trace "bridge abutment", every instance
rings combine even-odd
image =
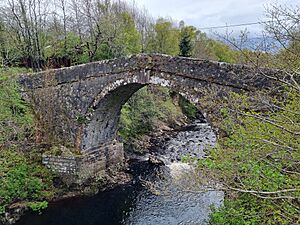
[[[104,177],[110,174],[111,171],[119,171],[124,169],[125,162],[124,153],[124,148],[123,143],[116,140],[110,142],[93,149],[93,151],[90,151],[81,155],[61,156],[43,155],[43,164],[60,177],[67,185],[76,184],[80,185],[85,183],[88,179],[96,177]]]

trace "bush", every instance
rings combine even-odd
[[[34,201],[46,199],[52,197],[53,193],[52,181],[52,177],[46,168],[38,164],[28,160],[25,157],[22,153],[13,148],[8,149],[2,149],[0,153],[0,214],[3,214],[5,212],[5,208],[10,204],[19,201]]]
[[[28,203],[28,205],[33,211],[37,211],[37,212],[41,213],[41,210],[46,209],[48,207],[48,203],[47,201],[43,201],[41,202],[32,202]]]
[[[158,115],[157,109],[154,103],[154,95],[149,92],[147,88],[143,88],[133,95],[129,100],[123,107],[121,111],[120,127],[119,132],[122,137],[125,141],[125,142],[131,139],[137,138],[142,135],[147,134],[153,129],[153,124]]]
[[[7,74],[12,74],[22,71],[19,69],[11,69],[1,73],[0,76],[0,129],[0,145],[12,141],[16,142],[22,140],[31,135],[31,130],[33,117],[28,106],[22,99],[18,90],[18,86],[15,81],[11,78],[12,76]]]
[[[239,111],[234,119],[233,111],[223,110],[225,130],[229,132],[229,137],[225,138],[219,142],[219,146],[211,151],[210,157],[199,161],[199,166],[201,170],[213,179],[221,183],[227,190],[227,196],[224,207],[214,212],[211,218],[211,224],[300,224],[300,215],[299,211],[300,205],[300,169],[299,165],[300,159],[300,139],[299,135],[300,127],[300,113],[299,97],[298,93],[291,91],[286,93],[289,99],[281,104],[282,109],[265,113],[261,113],[250,111],[243,111],[237,107],[235,112]]]

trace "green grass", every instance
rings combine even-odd
[[[12,68],[10,69],[0,69],[0,125],[0,145],[5,143],[12,142],[17,142],[20,140],[24,140],[30,133],[31,127],[33,122],[33,118],[30,109],[26,103],[22,99],[20,94],[18,90],[18,86],[13,76],[21,72],[28,72],[24,69],[16,68]]]
[[[7,208],[11,203],[21,202],[27,202],[32,209],[38,211],[46,207],[45,201],[53,196],[52,176],[49,172],[40,162],[41,157],[39,152],[38,157],[32,157],[38,153],[37,149],[26,149],[29,153],[25,154],[23,147],[27,143],[31,142],[34,132],[34,119],[29,106],[21,97],[18,86],[13,77],[20,73],[30,72],[25,69],[16,68],[2,69],[0,71],[0,156],[0,222]]]

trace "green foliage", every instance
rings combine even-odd
[[[193,49],[192,56],[195,57],[205,59],[231,63],[236,63],[238,58],[238,52],[232,49],[226,44],[220,41],[211,39],[212,38],[208,38],[206,34],[198,31],[196,33],[196,41]]]
[[[48,207],[48,203],[47,201],[44,201],[40,202],[29,202],[28,205],[33,211],[36,211],[40,213],[40,212]]]
[[[147,135],[160,126],[164,126],[163,123],[167,126],[171,126],[177,122],[181,119],[185,117],[180,106],[176,104],[176,100],[173,99],[172,95],[167,88],[161,87],[156,87],[153,86],[149,87],[145,87],[140,90],[132,96],[129,100],[123,107],[121,111],[121,115],[119,132],[122,137],[126,143],[130,143],[132,140],[141,138],[143,135]],[[188,110],[194,110],[188,103],[184,102],[185,107],[186,105],[185,111],[187,114],[194,115],[193,112],[188,112]]]
[[[159,19],[158,19],[154,26],[154,33],[152,34],[151,35],[149,39],[147,48],[147,52],[155,53],[159,53],[166,54],[174,56],[178,55],[180,50],[179,47],[179,38],[180,32],[178,28],[173,25],[172,21],[161,18]]]
[[[79,36],[72,32],[68,32],[66,35],[66,38],[63,39],[58,37],[62,35],[61,34],[60,32],[56,32],[52,31],[53,32],[46,33],[46,38],[45,36],[46,41],[44,49],[44,56],[46,59],[53,58],[59,59],[60,58],[64,58],[69,59],[71,60],[73,64],[86,63],[88,62],[88,57],[86,51],[84,51],[81,47],[81,41]]]
[[[37,163],[30,161],[20,152],[15,148],[10,148],[0,149],[0,214],[4,214],[6,206],[14,202],[19,201],[25,201],[34,202],[43,199],[47,199],[53,195],[52,180],[52,176],[45,167],[41,166]],[[45,204],[44,203],[39,205],[44,208]]]
[[[149,133],[153,128],[153,124],[154,120],[158,115],[158,113],[154,103],[154,95],[149,93],[148,88],[142,88],[141,90],[134,94],[128,102],[123,107],[121,113],[120,130],[120,134],[125,140],[129,140],[129,138],[136,138],[141,135]]]
[[[106,14],[104,18],[97,24],[98,28],[101,29],[101,41],[98,49],[96,49],[95,55],[93,59],[94,60],[108,59],[113,58],[130,55],[131,54],[138,54],[141,50],[141,38],[139,33],[136,28],[135,22],[130,14],[126,12],[121,13],[113,14]]]
[[[12,77],[13,74],[22,72],[22,70],[13,68],[9,69],[3,69],[0,78],[0,148],[0,220],[6,208],[10,204],[20,201],[25,201],[34,202],[50,198],[53,194],[52,177],[46,168],[40,165],[40,161],[35,161],[34,158],[35,149],[31,149],[30,159],[27,158],[22,151],[22,143],[29,140],[33,132],[33,117],[28,105],[22,100],[18,86]],[[36,209],[41,209],[45,207],[46,203],[38,203],[30,205]]]
[[[236,53],[227,45],[219,41],[211,40],[210,39],[209,48],[211,49],[212,53],[216,57],[218,61],[222,62],[235,63],[236,61]]]
[[[292,202],[294,201],[281,201],[277,200],[273,201],[269,199],[260,199],[254,196],[247,194],[240,194],[235,198],[233,199],[228,196],[224,203],[224,206],[219,209],[214,209],[210,219],[210,224],[213,225],[245,225],[278,224],[282,225],[299,224],[299,210],[297,209],[297,205]]]
[[[199,111],[196,106],[191,103],[186,99],[181,96],[179,98],[179,106],[180,106],[183,113],[184,114],[189,118],[187,119],[193,120],[197,118],[197,115]]]
[[[14,39],[13,38],[15,37],[14,34],[11,34],[8,29],[2,21],[0,17],[0,59],[2,63],[2,66],[6,66],[10,64],[14,64],[15,65],[19,63],[17,59],[21,58],[23,52],[18,49],[19,45],[15,43]]]
[[[5,80],[10,77],[12,77],[16,75],[27,73],[29,73],[33,71],[26,68],[16,67],[0,67],[0,81]]]
[[[76,117],[76,120],[78,124],[86,124],[87,122],[87,118],[83,115],[78,114]]]
[[[160,53],[175,56],[179,55],[187,57],[191,56],[212,59],[220,61],[231,62],[235,61],[230,48],[226,45],[220,42],[212,40],[192,26],[177,25],[170,19],[161,18],[154,22],[152,17],[142,10],[124,1],[114,1],[110,0],[90,1],[80,0],[70,2],[60,1],[55,7],[53,2],[49,3],[45,0],[41,0],[35,5],[25,1],[16,1],[13,9],[6,2],[1,9],[3,15],[8,15],[10,19],[0,18],[0,58],[3,65],[9,65],[31,67],[37,70],[49,68],[73,65],[107,59],[115,58],[143,52],[152,53]],[[46,15],[37,12],[46,5],[50,9],[49,14],[54,16],[50,18]],[[61,10],[51,12],[57,8]],[[36,19],[30,15],[37,15]]]
[[[196,33],[197,31],[195,27],[191,26],[183,26],[180,32],[180,45],[179,43],[180,51],[180,56],[188,57],[192,56],[193,51],[196,37],[197,34]]]
[[[214,209],[210,219],[210,224],[213,225],[228,225],[226,224],[235,225],[253,225],[260,224],[260,220],[259,216],[256,215],[259,214],[263,214],[263,212],[261,211],[260,202],[255,201],[258,199],[250,196],[244,198],[244,196],[239,196],[239,199],[235,199],[234,201],[226,200],[225,199],[224,206],[219,209],[218,210]]]
[[[299,224],[300,172],[298,164],[300,160],[300,138],[298,133],[300,130],[300,115],[299,94],[293,91],[286,92],[288,99],[282,104],[282,110],[268,113],[260,113],[248,111],[243,112],[242,108],[250,105],[247,97],[235,94],[239,105],[235,108],[241,112],[237,117],[233,118],[233,114],[230,115],[226,109],[222,109],[222,113],[224,117],[224,129],[228,131],[229,137],[223,139],[218,147],[212,150],[209,159],[199,160],[199,167],[212,178],[222,183],[226,187],[230,187],[224,207],[220,211],[215,211],[212,215],[212,224]],[[292,190],[294,191],[280,192],[283,190]],[[266,194],[266,192],[275,192],[272,194]],[[253,193],[246,192],[250,190],[255,192]]]
[[[279,67],[279,63],[277,59],[276,60],[277,57],[269,53],[260,51],[253,51],[246,49],[244,49],[236,53],[237,63],[241,64],[245,64],[253,66],[266,67],[273,67],[277,68]]]
[[[18,91],[18,86],[13,79],[7,79],[13,74],[23,71],[19,69],[13,69],[5,70],[3,69],[0,75],[0,129],[0,145],[6,142],[13,141],[17,141],[25,138],[29,136],[32,123],[32,116],[29,108],[26,103],[22,100],[20,95]]]
[[[121,16],[123,25],[123,29],[121,32],[120,37],[118,41],[120,45],[124,46],[123,52],[122,55],[136,54],[141,52],[141,37],[135,26],[135,23],[132,17],[129,13],[122,13]]]
[[[300,53],[299,55],[300,49],[299,32],[298,32],[293,35],[295,36],[290,39],[292,39],[289,43],[287,47],[280,50],[278,54],[276,54],[276,59],[277,64],[276,66],[280,68],[284,68],[289,70],[293,69],[297,71],[300,66]]]

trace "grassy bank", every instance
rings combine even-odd
[[[34,210],[38,210],[47,207],[47,200],[53,196],[54,191],[52,183],[52,177],[48,170],[41,165],[41,154],[36,153],[37,151],[30,146],[34,133],[34,120],[29,106],[22,100],[18,86],[13,79],[13,75],[28,71],[26,69],[14,68],[0,70],[0,158],[0,220],[3,220],[6,211],[10,205],[19,202],[24,202],[26,205]]]

